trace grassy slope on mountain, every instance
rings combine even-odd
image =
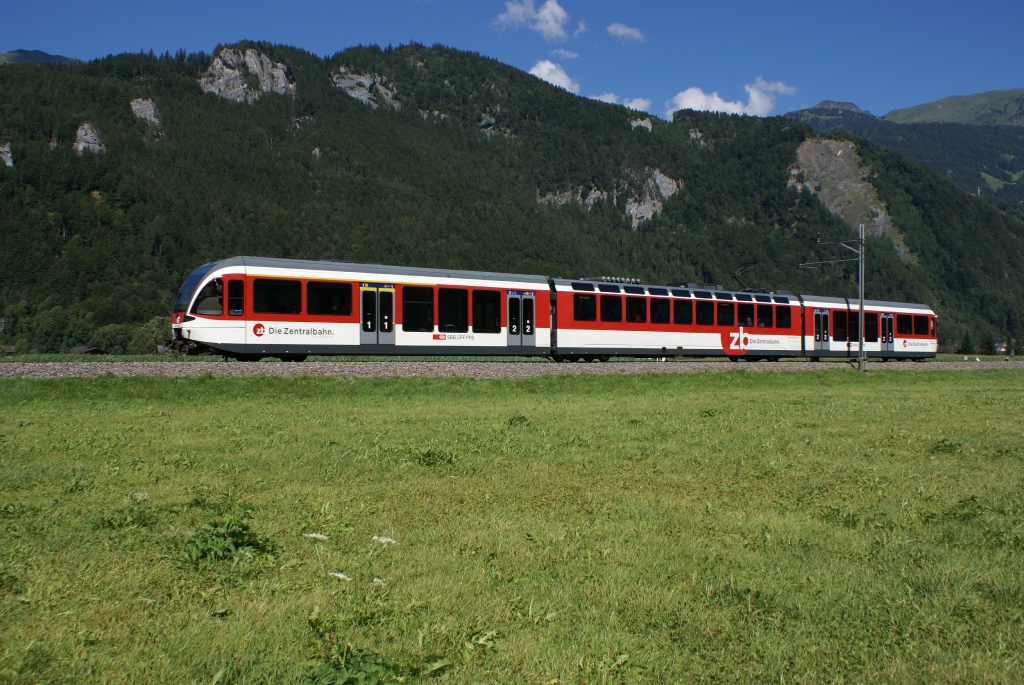
[[[4,53],[0,53],[0,65],[20,63],[27,63],[40,64],[44,63],[61,64],[66,64],[80,61],[74,58],[57,55],[53,55],[37,50],[24,50],[20,49]]]
[[[1024,125],[1024,88],[992,91],[964,96],[953,96],[912,107],[894,110],[884,115],[884,119],[898,123],[941,122],[986,125]]]
[[[0,142],[11,140],[16,167],[0,169],[0,314],[7,322],[0,339],[46,351],[113,339],[165,312],[182,277],[200,263],[238,253],[532,272],[559,275],[628,274],[652,281],[701,280],[731,284],[730,273],[747,260],[763,264],[749,276],[754,285],[836,295],[854,294],[853,269],[807,272],[794,267],[816,255],[812,240],[852,234],[813,197],[787,187],[788,169],[810,129],[792,121],[684,112],[673,125],[655,120],[653,132],[629,126],[636,112],[574,96],[488,58],[443,48],[351,49],[324,61],[292,47],[256,46],[288,66],[297,83],[297,97],[265,95],[252,106],[231,103],[201,92],[195,81],[209,63],[208,55],[125,55],[69,67],[13,65],[0,70]],[[927,256],[917,266],[900,263],[887,239],[872,240],[868,295],[938,303],[950,340],[962,326],[1001,328],[1020,319],[1019,304],[981,318]],[[621,207],[645,168],[656,168],[686,184],[655,219],[632,232]],[[330,75],[341,65],[382,74],[395,86],[402,110],[371,109],[330,84]],[[609,191],[609,201],[593,207],[538,205],[539,195],[582,187]],[[93,121],[108,148],[104,155],[77,155],[70,149],[79,123]],[[154,97],[161,113],[160,131],[132,118],[127,102],[134,97]],[[947,183],[928,188],[960,208],[970,202]],[[971,265],[972,283],[987,284],[986,264]],[[973,215],[967,229],[986,230],[993,217]],[[487,139],[478,126],[484,116],[494,117],[496,132]]]

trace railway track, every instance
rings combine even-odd
[[[478,379],[493,378],[525,378],[559,374],[577,375],[724,372],[810,372],[855,368],[855,364],[840,361],[814,362],[799,360],[772,362],[730,362],[726,360],[648,361],[616,361],[605,363],[579,363],[559,364],[546,361],[366,361],[336,362],[223,362],[219,361],[133,362],[76,361],[72,362],[0,362],[0,378],[93,378],[105,376],[126,377],[191,377],[203,375],[238,377],[385,377],[465,377]],[[938,370],[1024,369],[1024,360],[1002,361],[946,361],[869,363],[869,370],[929,371]]]

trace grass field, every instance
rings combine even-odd
[[[839,369],[823,373],[538,378],[529,381],[155,378],[0,382],[0,682],[325,683],[1020,682],[1024,677],[1024,378],[1020,372],[879,372],[869,377]]]

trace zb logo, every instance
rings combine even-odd
[[[265,326],[261,323],[256,323],[253,328],[253,334],[258,337],[263,336],[266,332]]]
[[[749,342],[748,338],[744,332],[743,328],[741,327],[738,332],[730,332],[730,343],[729,348],[732,350],[745,350]]]

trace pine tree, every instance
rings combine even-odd
[[[973,354],[975,351],[973,340],[970,335],[969,331],[965,330],[960,343],[960,352],[963,354]]]

